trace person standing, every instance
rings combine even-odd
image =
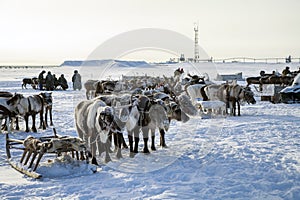
[[[49,71],[46,77],[46,90],[48,91],[50,91],[54,90],[54,80],[53,76],[50,71]]]
[[[81,90],[82,86],[81,81],[81,75],[77,72],[79,71],[75,70],[73,75],[72,78],[73,85],[73,89],[76,90],[76,89]]]
[[[44,76],[44,74],[47,72],[43,70],[39,75],[38,77],[39,89],[42,90],[43,90]]]

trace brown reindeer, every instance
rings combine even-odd
[[[223,101],[226,105],[226,111],[228,114],[228,108],[230,108],[230,114],[235,116],[236,114],[236,103],[238,106],[238,116],[240,116],[240,102],[245,101],[249,103],[255,104],[256,102],[254,98],[254,94],[253,93],[249,87],[243,87],[239,85],[232,85],[226,84],[218,85],[214,84],[216,85],[209,85],[204,87],[201,91],[202,96],[204,101],[211,100],[216,100]]]
[[[26,85],[29,84],[31,85],[33,89],[37,89],[38,83],[38,78],[34,77],[35,78],[24,78],[22,81],[22,89],[25,89],[23,88],[27,89]]]
[[[86,97],[87,99],[91,99],[91,98],[95,97],[96,86],[98,82],[98,80],[87,80],[84,84],[84,86],[86,90]]]

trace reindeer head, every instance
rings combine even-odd
[[[25,97],[21,94],[15,93],[11,98],[7,100],[7,104],[10,106],[15,106],[20,103],[20,100]]]
[[[249,104],[255,104],[256,102],[255,98],[254,97],[254,93],[252,92],[250,87],[245,87],[241,90],[243,90],[243,99]]]
[[[40,92],[40,97],[41,95],[44,101],[47,105],[52,105],[53,101],[52,94],[52,92],[48,93],[46,92],[42,92],[41,94]]]
[[[97,117],[96,115],[97,122],[95,126],[96,126],[96,129],[100,137],[100,139],[102,143],[106,143],[112,127],[114,119],[114,113],[115,115],[113,108],[109,106],[104,106],[106,107],[99,107],[97,110]]]

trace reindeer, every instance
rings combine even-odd
[[[48,122],[47,117],[49,112],[50,122],[50,126],[53,126],[52,115],[52,102],[53,104],[52,92],[43,92],[39,94],[43,99],[45,111],[45,116],[44,123],[45,121],[45,126],[48,127]]]
[[[44,107],[44,101],[42,96],[40,95],[36,95],[25,97],[21,94],[16,94],[7,101],[7,104],[17,110],[18,114],[24,117],[26,125],[26,127],[25,131],[29,133],[29,129],[28,125],[29,117],[30,115],[32,118],[32,130],[33,132],[37,132],[36,125],[35,127],[36,114],[40,114],[40,124],[39,128],[47,129],[46,128],[43,117]]]
[[[92,99],[90,98],[95,97],[96,86],[98,82],[98,80],[87,80],[84,84],[84,86],[86,90],[86,98],[88,99]]]
[[[143,153],[150,153],[149,149],[148,148],[148,144],[149,130],[151,130],[153,137],[153,129],[155,130],[156,126],[162,129],[168,130],[169,126],[169,122],[167,114],[163,106],[162,106],[158,104],[154,104],[147,96],[143,95],[139,95],[136,100],[137,109],[139,112],[134,116],[138,117],[138,120],[136,124],[130,124],[132,125],[132,129],[127,129],[130,149],[131,155],[133,155],[138,152],[139,136],[140,131],[142,131],[143,135],[144,144]],[[152,148],[154,151],[154,142],[152,139]]]
[[[5,124],[4,129],[12,130],[14,122],[16,123],[16,130],[19,130],[19,125],[18,120],[17,113],[16,109],[11,106],[7,103],[9,99],[10,99],[14,96],[12,93],[4,91],[0,91],[0,103],[1,107],[2,117],[0,121],[0,126],[2,126],[2,120],[5,119]],[[3,128],[1,127],[0,127],[1,130]],[[9,123],[10,122],[12,123]]]
[[[228,108],[230,108],[230,114],[235,116],[236,114],[236,103],[238,106],[238,116],[240,116],[240,102],[245,100],[248,104],[249,103],[255,104],[256,102],[254,98],[254,94],[249,87],[243,87],[239,85],[235,85],[223,84],[219,85],[213,84],[215,85],[209,85],[204,87],[201,91],[202,96],[204,101],[208,101],[209,100],[213,101],[217,100],[222,101],[226,104],[226,113],[228,113]]]
[[[109,162],[111,159],[109,153],[109,146],[108,139],[111,132],[115,127],[117,123],[114,123],[115,116],[114,111],[112,107],[106,105],[102,100],[98,99],[94,99],[92,100],[86,100],[79,103],[75,108],[75,123],[77,132],[79,137],[85,141],[86,145],[90,148],[92,157],[92,164],[98,165],[96,158],[96,153],[98,148],[98,154],[100,155],[105,151],[105,162]],[[118,149],[117,157],[121,157],[121,149]]]
[[[29,84],[31,85],[33,89],[37,89],[38,81],[39,80],[35,77],[33,78],[24,78],[22,81],[22,89],[25,89],[23,88],[27,89],[26,85]]]

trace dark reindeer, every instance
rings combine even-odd
[[[139,135],[140,131],[142,131],[144,144],[143,153],[150,153],[148,146],[149,134],[149,130],[151,130],[151,136],[153,136],[156,126],[160,129],[168,130],[169,126],[169,122],[167,114],[163,106],[159,104],[155,103],[148,97],[144,95],[138,95],[135,103],[134,103],[137,107],[137,109],[132,109],[130,113],[137,112],[137,113],[133,115],[137,117],[137,124],[132,124],[131,129],[128,129],[128,125],[127,127],[128,137],[130,149],[131,156],[134,156],[135,153],[138,153]],[[155,150],[154,145],[154,137],[152,137],[152,144],[151,146],[152,150]]]
[[[17,111],[12,107],[8,105],[7,101],[13,97],[14,96],[12,93],[5,91],[0,91],[0,105],[3,106],[2,109],[3,115],[7,115],[5,114],[9,113],[9,115],[10,116],[5,118],[5,123],[4,127],[1,127],[1,129],[12,129],[15,122],[16,126],[16,130],[19,130],[19,126],[18,122]],[[1,121],[0,126],[2,126],[2,122]]]
[[[2,120],[5,120],[5,126],[7,129],[8,133],[12,132],[11,131],[11,128],[9,124],[10,120],[13,116],[13,113],[6,107],[0,104],[0,126],[2,126]],[[1,134],[2,127],[0,128],[0,132]]]
[[[103,94],[111,94],[115,89],[116,85],[118,81],[113,81],[105,80],[101,80],[103,81],[99,81],[96,83],[95,84],[96,91],[95,92],[95,97],[100,95]]]
[[[53,126],[52,115],[52,108],[53,102],[52,93],[43,92],[39,94],[43,99],[45,111],[45,119],[44,117],[45,126],[48,127],[48,112],[49,114],[50,122],[50,126]]]
[[[31,85],[33,89],[37,89],[38,84],[38,80],[35,76],[35,78],[24,78],[22,81],[22,89],[25,89],[23,88],[27,89],[26,85],[29,84]]]

